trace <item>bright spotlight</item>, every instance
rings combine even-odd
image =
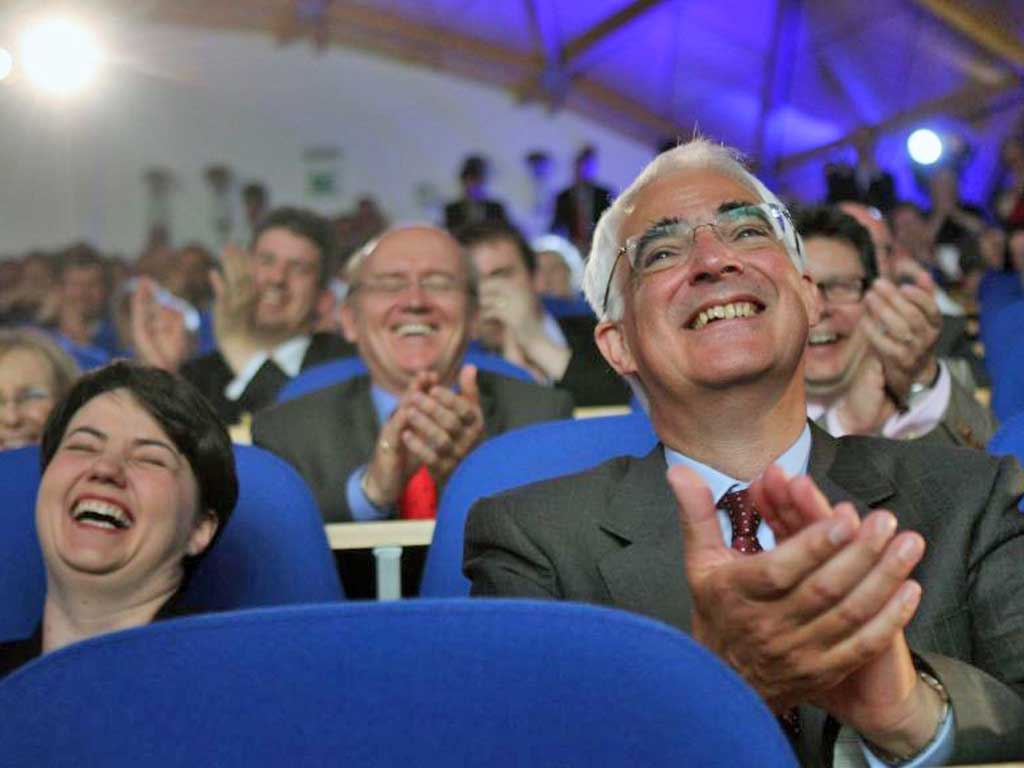
[[[70,93],[83,87],[91,80],[99,65],[100,51],[93,37],[81,26],[67,19],[52,19],[37,24],[23,34],[21,47],[22,65],[28,78],[39,87],[54,94]]]
[[[11,72],[13,65],[13,58],[9,52],[0,46],[0,81],[3,81]]]
[[[911,133],[907,141],[907,150],[913,161],[921,165],[931,165],[938,161],[943,153],[943,144],[939,136],[933,131],[929,129],[918,129]]]

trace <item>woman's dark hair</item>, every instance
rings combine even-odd
[[[874,245],[869,232],[854,218],[834,206],[815,206],[796,210],[794,214],[794,221],[796,228],[805,242],[809,239],[817,237],[842,241],[850,245],[857,253],[865,273],[865,286],[869,286],[878,275],[878,269]]]
[[[149,415],[153,417],[188,461],[197,480],[200,510],[213,512],[218,520],[217,537],[222,532],[238,499],[238,483],[232,446],[226,428],[204,397],[188,382],[162,370],[125,361],[118,361],[82,376],[52,411],[45,426],[41,442],[41,467],[44,472],[53,458],[71,420],[80,409],[97,396],[116,390],[126,390]]]

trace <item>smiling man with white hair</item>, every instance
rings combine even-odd
[[[540,597],[607,604],[657,617],[692,634],[744,677],[779,715],[804,765],[837,762],[920,765],[1024,758],[1024,645],[1024,519],[1016,509],[1024,489],[1024,474],[1013,459],[995,460],[973,451],[865,438],[834,439],[807,422],[803,367],[808,328],[820,317],[819,291],[804,270],[803,247],[784,206],[724,148],[699,139],[659,155],[604,215],[597,230],[583,288],[600,319],[595,336],[605,358],[641,394],[661,443],[645,458],[619,457],[582,474],[534,485],[478,503],[467,522],[465,570],[477,595]]]

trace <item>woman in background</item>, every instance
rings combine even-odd
[[[0,450],[8,449],[39,442],[46,419],[56,402],[65,396],[79,375],[78,366],[53,340],[40,331],[24,328],[0,331]]]

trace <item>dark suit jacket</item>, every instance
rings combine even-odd
[[[584,211],[586,218],[582,223],[578,221],[579,212],[575,196],[576,186],[571,186],[561,191],[556,197],[554,214],[550,227],[551,231],[565,235],[572,240],[579,231],[591,232],[596,224],[601,214],[612,203],[612,195],[610,189],[589,183],[592,192],[590,201],[589,210]]]
[[[1024,473],[1014,459],[997,460],[975,450],[862,437],[835,439],[814,427],[809,472],[832,503],[850,499],[861,513],[882,505],[896,514],[902,527],[919,531],[927,542],[927,552],[912,576],[923,585],[923,598],[906,634],[910,645],[932,667],[951,695],[956,723],[954,763],[993,762],[1024,758],[1024,516],[1016,509],[1024,488]],[[582,474],[540,483],[479,502],[471,511],[466,527],[465,566],[474,594],[565,599],[609,605],[655,617],[688,632],[692,600],[686,584],[676,504],[665,477],[666,463],[660,446],[642,459],[620,457]],[[803,732],[798,750],[804,765],[829,765],[832,752],[822,711],[802,706]]]
[[[181,369],[181,375],[200,390],[227,425],[237,424],[244,413],[254,413],[274,403],[277,395],[290,378],[275,363],[268,361],[261,367],[237,401],[230,401],[223,392],[234,378],[235,374],[219,351],[215,350],[187,363]],[[356,347],[337,334],[316,332],[313,337],[301,364],[301,370],[335,358],[357,355]]]
[[[279,455],[295,467],[313,490],[325,520],[331,522],[352,520],[346,499],[346,483],[352,472],[370,460],[380,427],[372,400],[369,376],[361,376],[281,404],[257,414],[252,425],[253,442]],[[487,437],[493,436],[514,428],[540,421],[571,417],[573,405],[569,395],[557,390],[479,370],[477,378]]]
[[[472,201],[461,199],[444,205],[444,227],[453,233],[468,225],[485,222],[507,222],[507,217],[504,207],[500,202],[493,200]]]
[[[614,372],[599,351],[594,340],[595,317],[590,316],[563,316],[556,319],[572,353],[568,367],[557,385],[571,394],[577,407],[629,404],[631,391],[625,381]]]

